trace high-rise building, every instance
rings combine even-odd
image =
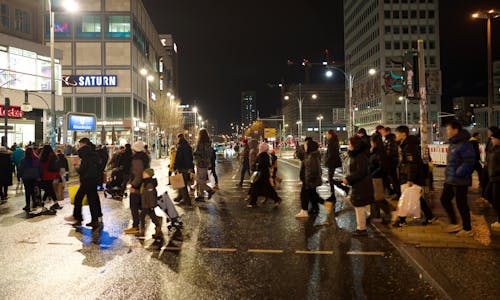
[[[394,127],[407,123],[413,132],[418,131],[419,123],[420,107],[418,101],[407,101],[402,92],[400,76],[402,76],[402,63],[405,51],[417,48],[417,40],[423,40],[426,71],[428,109],[429,113],[429,126],[437,120],[437,115],[441,108],[441,84],[438,0],[344,0],[344,34],[346,65],[346,73],[354,75],[353,94],[353,108],[346,105],[347,109],[356,110],[354,121],[356,128],[363,127],[370,131],[380,124]],[[368,69],[375,68],[378,72],[373,76],[368,75]]]
[[[256,96],[256,92],[254,91],[243,91],[241,94],[241,122],[245,124],[245,125],[252,124],[257,118]]]
[[[178,97],[179,95],[179,81],[178,58],[178,53],[179,49],[171,34],[160,34],[160,39],[167,52],[167,57],[162,58],[163,66],[166,69],[163,71],[165,76],[164,81],[168,88]]]

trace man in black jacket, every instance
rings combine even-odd
[[[485,188],[483,184],[483,175],[482,177],[483,172],[483,168],[481,162],[480,150],[479,146],[481,141],[481,136],[479,132],[475,132],[469,140],[473,147],[475,155],[474,169],[477,173],[478,174],[478,178],[481,189]]]
[[[85,195],[87,196],[88,201],[91,214],[91,222],[85,225],[90,226],[94,229],[99,228],[102,224],[99,220],[102,216],[100,201],[97,191],[98,176],[99,176],[98,170],[99,160],[97,154],[88,138],[83,138],[79,141],[80,145],[78,152],[81,161],[79,167],[77,167],[77,171],[80,177],[80,186],[75,197],[73,215],[65,218],[66,221],[71,222],[76,226],[80,226],[83,220],[82,213],[82,202]]]
[[[326,135],[328,141],[327,146],[326,159],[325,164],[328,169],[328,181],[330,185],[331,196],[325,201],[330,201],[334,205],[336,201],[335,190],[334,177],[335,173],[335,169],[342,166],[342,162],[340,158],[340,150],[339,141],[335,131],[329,130]],[[327,210],[330,210],[329,204]]]
[[[387,159],[384,168],[386,170],[386,174],[384,178],[384,183],[387,190],[393,195],[393,199],[399,199],[400,195],[401,195],[400,184],[397,171],[399,162],[399,150],[398,145],[396,141],[396,137],[391,131],[391,127],[387,127],[383,129],[384,143]]]
[[[184,201],[185,205],[191,206],[191,199],[189,195],[187,187],[190,181],[190,172],[194,171],[193,155],[193,151],[187,140],[185,139],[184,134],[178,134],[178,141],[176,155],[174,163],[174,170],[182,174],[185,182],[185,187],[179,190],[179,194],[173,201],[178,202]]]

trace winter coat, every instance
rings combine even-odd
[[[126,151],[124,152],[119,155],[118,162],[118,166],[127,176],[130,175],[131,165],[132,155],[131,151],[124,150]]]
[[[386,136],[384,142],[386,154],[386,159],[387,157],[386,163],[387,165],[383,167],[387,170],[390,170],[397,169],[399,162],[399,148],[397,143],[395,139],[395,135],[391,133]]]
[[[420,147],[419,140],[416,136],[410,135],[400,143],[400,147],[399,174],[400,184],[405,184],[408,180],[420,186],[424,186],[425,184],[426,175],[424,171],[424,166],[423,161],[421,157],[421,152]]]
[[[329,169],[334,169],[342,166],[342,162],[340,158],[340,148],[338,139],[331,138],[328,141],[325,164]]]
[[[211,166],[212,157],[213,153],[213,149],[211,146],[211,142],[209,141],[207,142],[199,142],[196,146],[196,148],[193,154],[196,165],[196,167],[201,168],[210,168]]]
[[[370,173],[372,178],[382,178],[385,176],[386,172],[385,166],[387,165],[387,161],[385,149],[381,149],[375,148],[371,150],[369,158],[369,167]]]
[[[174,165],[176,157],[176,151],[171,151],[170,153],[170,157],[169,172],[174,172]]]
[[[12,176],[14,171],[14,165],[12,161],[11,152],[9,151],[2,151],[4,152],[0,152],[0,185],[3,186],[10,186],[13,184],[13,180]]]
[[[488,163],[487,165],[489,178],[490,182],[493,182],[500,183],[500,146],[495,146],[490,149],[490,152],[488,158]]]
[[[99,163],[99,159],[96,152],[92,148],[90,145],[85,145],[78,150],[78,155],[81,159],[81,163],[77,171],[80,177],[80,182],[97,182],[99,177],[101,175],[98,169]]]
[[[449,140],[449,144],[447,156],[447,164],[445,174],[445,183],[460,186],[468,186],[472,184],[472,175],[475,163],[475,155],[473,147],[469,141],[470,135],[466,130],[462,130],[455,136]]]
[[[475,138],[473,137],[469,140],[473,147],[475,155],[475,162],[479,163],[480,161],[480,152],[479,141]]]
[[[239,155],[239,159],[243,166],[245,166],[249,167],[249,155],[250,149],[248,145],[244,145],[243,148],[243,149]],[[236,152],[236,148],[235,146],[235,150]]]
[[[50,165],[54,163],[54,159],[56,162],[55,161],[56,169],[58,165],[56,153],[50,152],[46,161],[40,161],[41,168],[42,172],[42,181],[52,181],[56,179],[60,178],[60,174],[59,170],[53,171],[50,170]]]
[[[141,200],[141,209],[149,209],[153,208],[158,205],[157,204],[157,191],[156,187],[158,186],[157,179],[153,178],[144,178],[146,179],[142,179]]]
[[[304,161],[304,181],[303,181],[305,189],[310,189],[315,188],[322,185],[322,172],[320,154],[321,153],[317,150],[307,153],[306,153]]]
[[[21,148],[17,147],[16,147],[12,154],[12,158],[13,162],[17,168],[18,167],[20,166],[20,162],[23,158],[24,156],[24,152]]]
[[[248,194],[255,196],[265,196],[270,198],[275,196],[275,191],[270,182],[270,176],[271,159],[270,155],[266,152],[262,152],[257,156],[255,166],[257,172],[259,172],[259,176],[256,182],[252,184]]]
[[[18,167],[19,176],[25,181],[39,180],[41,177],[41,171],[39,158],[35,157],[32,159],[24,159],[26,158],[21,159],[19,169]]]
[[[249,159],[249,165],[251,169],[252,170],[256,170],[257,157],[259,153],[258,146],[258,142],[255,140],[251,140],[250,142]]]
[[[187,140],[183,139],[178,143],[176,153],[176,155],[174,163],[174,169],[180,171],[185,171],[192,170],[194,169],[193,158],[193,154],[192,149]]]
[[[148,168],[150,167],[150,160],[148,155],[144,152],[138,152],[133,155],[132,159],[131,168],[131,186],[137,191],[134,193],[139,193],[138,189],[139,190],[142,184],[143,178],[142,180],[143,171]]]
[[[109,157],[108,151],[106,147],[104,147],[97,151],[97,153],[99,160],[99,170],[101,173],[105,170]]]
[[[348,163],[348,170],[346,178],[351,188],[351,197],[350,195],[351,202],[355,207],[359,207],[368,205],[374,202],[374,192],[372,179],[369,170],[369,159],[363,146],[359,148],[348,152],[349,156]]]
[[[59,169],[66,169],[64,170],[69,171],[69,166],[68,161],[65,155],[63,154],[57,154],[58,162],[57,164]]]
[[[363,146],[362,148],[365,154],[368,155],[369,155],[370,150],[371,146],[370,140],[370,136],[366,135],[362,135],[361,138]]]

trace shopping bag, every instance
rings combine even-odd
[[[382,178],[374,178],[372,179],[374,191],[374,200],[377,201],[381,201],[385,200],[385,191],[384,187],[383,180]]]
[[[186,185],[184,181],[183,175],[182,173],[178,173],[174,175],[169,177],[169,181],[173,189],[180,189],[185,187]]]
[[[402,184],[401,189],[402,193],[398,203],[398,216],[403,217],[408,217],[419,218],[421,217],[420,198],[422,194],[422,188],[414,183],[410,188],[407,184]]]
[[[254,171],[251,176],[250,178],[250,182],[253,183],[257,182],[257,180],[258,180],[260,176],[260,172],[258,171]]]
[[[70,197],[70,201],[74,206],[75,199],[76,193],[77,195],[78,189],[81,187],[78,185],[68,186],[68,192]],[[85,195],[82,201],[82,205],[88,205],[88,200],[86,195]]]
[[[57,200],[60,201],[64,200],[64,186],[65,186],[63,182],[62,181],[58,181],[54,183],[54,191],[56,195]]]
[[[175,207],[175,206],[167,192],[165,192],[159,197],[158,202],[158,206],[166,213],[169,218],[175,218],[179,217],[179,215]]]

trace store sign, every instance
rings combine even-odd
[[[96,128],[96,116],[91,114],[77,114],[69,113],[68,115],[67,113],[67,118],[68,130],[79,131],[94,131]]]
[[[120,120],[116,120],[118,121],[97,121],[97,126],[124,126],[124,121]]]
[[[62,87],[98,87],[113,86],[117,86],[117,75],[63,75],[62,82]]]
[[[24,114],[24,113],[19,106],[9,106],[7,113],[8,118],[23,118]],[[5,112],[5,107],[4,105],[0,105],[0,117],[5,117],[6,111]]]

